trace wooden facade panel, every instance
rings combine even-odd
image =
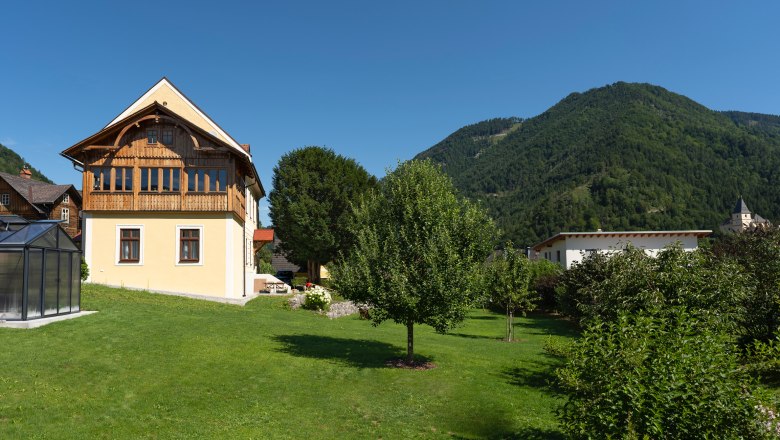
[[[143,193],[138,195],[138,209],[145,211],[178,211],[182,210],[182,197],[179,193],[173,194],[166,194],[168,193],[153,194]]]
[[[123,211],[132,210],[133,202],[133,193],[118,193],[96,192],[92,192],[89,197],[88,201],[85,202],[84,208],[85,210],[106,211]]]
[[[187,193],[182,199],[182,211],[227,211],[227,194],[211,194]]]
[[[8,194],[8,204],[4,205],[0,204],[0,215],[18,215],[24,218],[31,220],[46,218],[46,216],[41,214],[14,189],[6,182],[0,179],[0,201],[1,203],[4,194]]]

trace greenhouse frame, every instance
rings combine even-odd
[[[0,321],[30,320],[80,312],[81,278],[81,251],[56,220],[45,220],[30,222],[17,216],[0,216]]]

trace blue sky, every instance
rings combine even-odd
[[[355,159],[375,175],[429,147],[464,125],[499,116],[533,117],[569,94],[618,81],[649,82],[685,95],[713,109],[780,114],[780,58],[778,54],[780,5],[775,2],[663,1],[646,2],[582,1],[331,1],[240,2],[222,1],[88,2],[11,2],[2,7],[0,48],[0,142],[14,150],[56,182],[80,184],[80,176],[58,152],[97,131],[164,75],[240,142],[251,144],[255,162],[267,189],[271,189],[272,168],[284,152],[307,145],[324,145]]]

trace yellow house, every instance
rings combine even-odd
[[[230,302],[242,302],[251,295],[254,282],[253,237],[257,222],[257,203],[265,194],[247,144],[239,144],[164,77],[98,132],[68,148],[61,153],[83,172],[83,252],[90,269],[89,281],[106,285],[149,290],[164,293],[191,295]]]

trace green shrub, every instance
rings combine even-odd
[[[767,430],[761,430],[758,421],[757,400],[749,393],[754,383],[744,370],[739,368],[736,355],[720,335],[711,331],[710,326],[678,307],[664,317],[642,315],[632,317],[622,314],[613,323],[595,320],[588,325],[581,339],[574,344],[568,364],[557,372],[559,384],[569,397],[559,414],[563,429],[571,438],[594,439],[618,438],[685,439],[689,438],[716,439],[764,438]]]
[[[305,301],[303,307],[312,310],[327,311],[332,300],[330,293],[327,290],[320,286],[314,286],[305,292]]]
[[[670,308],[680,306],[696,314],[709,314],[709,322],[723,330],[738,334],[745,316],[743,303],[750,291],[750,280],[743,275],[739,266],[731,262],[717,259],[708,251],[686,252],[678,246],[672,246],[660,252],[656,258],[648,257],[640,249],[630,248],[609,258],[598,254],[589,257],[570,271],[562,275],[559,296],[561,311],[577,319],[582,323],[594,319],[613,322],[619,314],[642,312],[662,316]]]
[[[258,265],[258,269],[257,269],[259,274],[275,274],[276,271],[270,263],[262,260],[260,260]]]
[[[89,268],[83,256],[81,258],[81,268],[80,266],[81,274],[81,280],[84,281],[89,277]]]

